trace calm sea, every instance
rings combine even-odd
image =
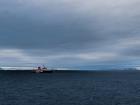
[[[74,71],[70,72],[56,72],[48,74],[47,73],[39,74],[33,73],[29,71],[0,71],[0,105],[140,105],[140,71],[104,71],[84,72],[80,71],[78,72]]]

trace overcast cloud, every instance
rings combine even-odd
[[[34,66],[37,64],[46,64],[51,67],[69,67],[73,68],[93,66],[99,65],[99,69],[101,65],[116,65],[118,68],[118,65],[127,65],[138,66],[140,58],[140,47],[140,29],[139,31],[140,24],[140,12],[139,14],[140,6],[140,0],[130,0],[132,1],[124,0],[85,0],[38,0],[0,0],[0,64],[5,66],[12,65],[17,65]]]

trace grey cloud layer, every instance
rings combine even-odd
[[[46,59],[50,59],[51,64],[53,57],[51,58],[48,56],[61,56],[55,59],[55,61],[60,59],[65,62],[66,61],[70,63],[74,60],[82,64],[80,61],[82,59],[88,58],[87,54],[91,55],[90,61],[85,60],[84,64],[89,63],[95,63],[95,61],[101,61],[101,56],[104,59],[109,59],[119,61],[123,61],[128,58],[132,58],[135,56],[139,57],[138,50],[139,43],[129,46],[129,44],[125,45],[123,44],[128,42],[124,39],[130,39],[134,37],[140,38],[139,33],[140,33],[139,29],[140,17],[139,8],[140,1],[138,0],[129,1],[125,0],[117,0],[119,1],[111,0],[104,1],[102,0],[89,0],[85,1],[81,0],[62,0],[58,1],[54,0],[33,0],[35,1],[29,0],[15,0],[11,1],[5,0],[1,0],[0,3],[0,49],[18,49],[23,50],[23,52],[30,56],[37,57],[46,57]],[[77,58],[72,58],[75,54]],[[84,55],[81,59],[79,55]],[[92,57],[95,54],[97,58]],[[129,41],[134,41],[133,39]],[[118,48],[123,47],[124,48]]]

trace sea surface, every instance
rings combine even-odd
[[[94,72],[88,71],[63,71],[51,73],[45,73],[41,74],[33,73],[30,71],[0,71],[0,105],[140,105],[140,71],[135,71],[131,70],[133,71],[92,71]]]

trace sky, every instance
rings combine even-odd
[[[123,67],[135,67],[140,65],[140,29],[139,31],[140,23],[140,1],[138,0],[0,0],[0,66],[35,66],[44,64],[50,67],[66,68],[85,69],[97,69],[116,67],[118,68]]]

